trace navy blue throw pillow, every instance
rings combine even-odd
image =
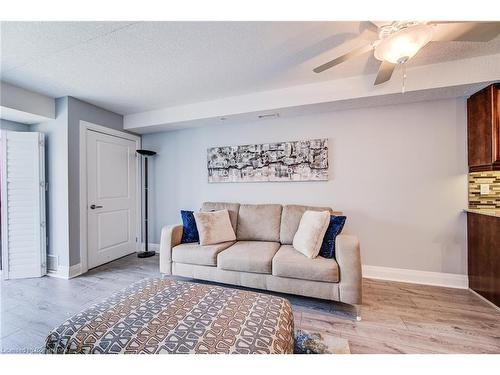
[[[329,225],[324,237],[320,251],[319,255],[325,258],[335,258],[335,240],[337,235],[340,234],[344,226],[346,220],[346,216],[339,216],[331,215]]]
[[[193,211],[187,211],[181,210],[181,216],[183,224],[183,235],[182,233],[181,243],[188,243],[199,242],[199,235],[196,224]]]

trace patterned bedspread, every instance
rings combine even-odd
[[[275,296],[223,287],[162,279],[146,279],[135,284],[100,303],[74,316],[52,331],[46,339],[46,353],[241,353],[245,354],[262,353],[293,353],[293,317],[290,304],[287,300]]]

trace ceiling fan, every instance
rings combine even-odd
[[[394,22],[363,22],[365,29],[357,38],[370,42],[313,69],[314,73],[320,73],[337,65],[374,50],[374,57],[381,62],[374,86],[389,81],[396,66],[400,65],[404,68],[406,63],[430,42],[464,41],[481,42],[486,42],[496,37],[500,32],[500,22],[446,22],[392,21]],[[407,77],[404,71],[403,80]],[[404,91],[404,80],[403,82],[403,93]]]

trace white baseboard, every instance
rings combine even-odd
[[[160,244],[154,243],[150,243],[148,244],[149,250],[159,252],[160,248]],[[143,243],[142,242],[141,251],[144,251],[145,248],[145,244]]]
[[[48,276],[53,277],[65,279],[70,279],[79,275],[82,273],[81,265],[80,263],[69,267],[63,266],[59,266],[57,270],[56,271],[52,270],[49,270],[47,274]]]
[[[363,277],[368,278],[402,282],[418,284],[430,285],[462,289],[468,289],[468,275],[445,273],[424,271],[404,269],[384,267],[367,265],[362,265],[362,273]]]
[[[69,267],[65,266],[59,266],[57,270],[49,270],[46,276],[65,279],[69,279],[73,278],[82,274],[81,263]],[[149,245],[149,249],[154,251],[159,252],[160,246],[159,244],[151,243]],[[142,244],[141,251],[145,250],[144,249],[144,244]]]
[[[362,265],[362,273],[363,277],[368,278],[392,281],[447,287],[451,288],[468,289],[468,275],[446,273],[423,271],[385,267],[366,265]],[[66,279],[75,277],[81,274],[81,264],[77,264],[70,267],[59,267],[57,271],[49,271],[48,276]],[[154,243],[149,243],[149,250],[159,251],[161,245]],[[142,244],[142,251],[144,248],[144,244]]]

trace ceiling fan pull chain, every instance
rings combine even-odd
[[[402,94],[406,93],[405,92],[405,87],[407,75],[406,72],[406,63],[403,63],[402,66],[403,71],[402,72]]]

